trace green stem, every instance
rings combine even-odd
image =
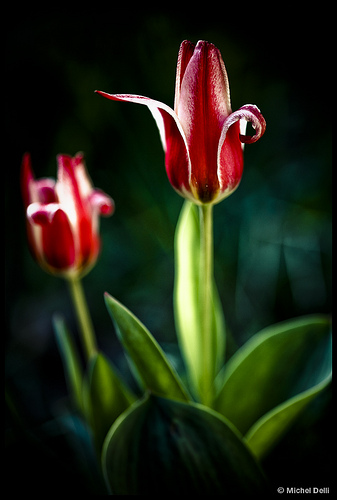
[[[83,289],[81,281],[79,278],[68,278],[69,287],[73,303],[75,308],[80,332],[83,344],[84,350],[86,354],[88,362],[97,351],[96,339],[90,315]]]
[[[202,331],[202,340],[201,344],[202,348],[201,356],[203,369],[203,375],[200,384],[200,390],[202,403],[206,405],[211,405],[213,400],[214,364],[213,347],[212,342],[213,336],[211,336],[213,303],[212,299],[213,287],[213,204],[200,205],[200,300],[200,308]]]

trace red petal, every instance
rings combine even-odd
[[[87,171],[86,166],[84,161],[84,157],[83,153],[79,152],[72,158],[72,162],[74,174],[81,198],[85,199],[89,196],[93,189],[93,185],[89,175]]]
[[[37,197],[39,202],[47,204],[57,202],[57,195],[55,189],[55,180],[50,178],[44,178],[35,181],[35,185]]]
[[[80,255],[79,255],[81,262],[85,263],[90,260],[90,256],[92,252],[93,236],[93,229],[91,220],[86,217],[83,217],[78,219],[78,227],[80,246]]]
[[[97,210],[100,215],[105,216],[109,216],[113,214],[114,208],[114,202],[111,197],[102,191],[98,189],[93,189],[89,197],[89,200],[93,210]]]
[[[31,165],[31,158],[29,153],[25,153],[22,160],[20,179],[21,183],[21,189],[23,200],[25,207],[26,207],[32,202],[31,187],[34,182],[34,178]]]
[[[60,209],[60,205],[57,203],[45,203],[35,202],[30,204],[27,208],[26,214],[29,221],[39,225],[43,225],[47,224],[51,222],[57,210]]]
[[[59,196],[60,203],[66,206],[68,201],[71,201],[75,206],[76,211],[83,209],[83,201],[81,197],[78,181],[75,174],[75,170],[79,162],[76,156],[74,159],[67,155],[61,154],[57,156],[58,168],[57,182],[58,181],[57,189]]]
[[[253,136],[249,136],[240,134],[240,141],[246,144],[250,144],[256,142],[264,133],[266,129],[266,123],[264,118],[259,109],[254,105],[249,104],[243,106],[238,110],[234,112],[227,118],[223,128],[222,135],[226,134],[226,130],[228,130],[231,125],[239,120],[246,120],[246,122],[250,122],[255,130],[255,134]]]
[[[228,129],[223,142],[220,140],[219,148],[218,167],[218,177],[220,184],[220,193],[217,202],[228,196],[238,185],[241,179],[243,171],[243,149],[242,144],[239,138],[240,126],[238,122],[236,122]]]
[[[178,116],[186,136],[191,162],[191,180],[195,185],[200,201],[206,202],[211,200],[220,188],[217,176],[217,158],[218,146],[223,124],[230,111],[230,106],[228,82],[220,52],[214,45],[199,41],[187,66],[181,83],[179,103],[177,109]]]
[[[162,109],[159,109],[163,122],[165,130],[165,140],[166,144],[165,165],[168,178],[172,186],[181,193],[188,196],[191,190],[190,185],[190,172],[191,170],[188,152],[185,141],[185,138],[177,126],[177,121],[172,116]]]
[[[78,157],[72,158],[67,155],[57,155],[58,167],[58,172],[57,191],[62,208],[68,216],[73,228],[74,234],[76,251],[81,255],[87,255],[90,250],[90,243],[92,230],[91,227],[91,215],[90,206],[86,198],[81,196],[80,188],[76,174],[76,169],[82,161],[82,157]],[[89,234],[80,227],[85,224]]]
[[[74,169],[76,164],[70,156],[65,154],[61,154],[57,156],[58,169],[57,178],[57,189],[59,196],[60,203],[67,205],[67,201],[70,201],[76,205],[76,209],[78,206],[82,206],[82,201],[80,196],[79,189],[75,175]]]
[[[178,118],[174,111],[168,106],[158,101],[143,96],[124,94],[109,94],[99,91],[95,91],[99,94],[111,100],[132,102],[144,105],[148,107],[157,123],[164,149],[166,154],[165,159],[166,168],[169,179],[173,187],[180,192],[188,196],[190,191],[190,162],[187,148],[185,135]]]
[[[243,169],[243,149],[242,142],[249,144],[258,140],[264,134],[266,127],[266,123],[258,108],[254,105],[245,105],[238,110],[230,114],[226,119],[224,123],[219,142],[218,157],[218,177],[220,181],[220,187],[223,194],[218,201],[229,194],[236,188],[240,181]],[[252,123],[252,125],[256,132],[253,136],[247,136],[240,134],[240,126],[239,121],[243,119]]]
[[[74,264],[75,260],[75,248],[73,235],[67,215],[60,209],[55,212],[55,213],[50,223],[46,224],[42,226],[42,243],[44,258],[47,264],[51,267],[57,270],[66,270]]]
[[[57,201],[57,196],[55,190],[55,180],[50,178],[44,178],[35,180],[31,165],[31,159],[29,153],[25,153],[23,157],[21,169],[21,188],[24,204],[26,208],[32,203],[36,202],[45,203],[53,203]]]
[[[186,40],[181,43],[178,55],[177,67],[176,74],[175,97],[174,111],[177,113],[178,106],[180,95],[180,90],[183,77],[187,66],[193,54],[196,45]]]

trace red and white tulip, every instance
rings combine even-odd
[[[93,187],[83,160],[83,156],[80,152],[73,158],[67,155],[61,154],[57,156],[58,167],[57,180],[49,178],[35,179],[32,169],[30,156],[27,152],[23,157],[21,173],[21,188],[26,212],[27,230],[29,245],[33,255],[42,268],[53,274],[74,278],[81,276],[89,271],[96,262],[100,248],[99,225],[99,215],[108,216],[112,214],[114,209],[114,201],[102,191]]]
[[[217,203],[231,194],[237,187],[241,179],[243,170],[243,146],[257,141],[265,132],[266,122],[256,105],[245,105],[235,112],[231,111],[229,84],[226,70],[219,50],[210,42],[200,41],[195,45],[185,40],[181,45],[178,57],[174,109],[158,101],[143,96],[124,94],[109,94],[99,91],[98,93],[109,99],[117,101],[127,101],[146,105],[154,117],[158,126],[165,153],[165,162],[168,178],[173,187],[183,196],[198,204]],[[245,135],[247,122],[251,122],[256,133],[252,136]]]

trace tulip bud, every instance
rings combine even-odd
[[[23,199],[26,210],[26,220],[28,241],[32,254],[42,268],[51,273],[59,276],[76,278],[85,274],[92,268],[96,261],[100,250],[99,225],[99,215],[110,216],[114,209],[114,202],[107,194],[93,187],[85,167],[82,154],[78,153],[74,158],[62,154],[57,156],[58,167],[57,180],[46,178],[36,180],[32,172],[30,155],[26,153],[23,158],[21,173],[21,186]]]

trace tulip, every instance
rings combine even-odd
[[[98,93],[109,99],[117,101],[127,101],[146,105],[157,122],[165,154],[165,164],[169,181],[178,193],[200,205],[217,203],[231,194],[238,187],[243,171],[243,147],[258,140],[264,133],[266,125],[264,118],[257,107],[251,104],[243,106],[237,111],[231,112],[229,85],[227,74],[220,52],[213,44],[200,40],[196,46],[188,41],[183,41],[180,48],[177,65],[174,110],[160,102],[143,96],[124,94],[109,94],[99,91]],[[245,135],[247,122],[251,122],[255,132],[254,136]]]
[[[33,255],[43,269],[55,275],[64,277],[70,280],[77,279],[87,273],[96,262],[100,249],[99,226],[99,215],[108,216],[112,214],[114,209],[114,201],[103,192],[93,187],[83,160],[83,156],[80,152],[74,157],[62,154],[57,156],[58,167],[57,180],[49,178],[35,179],[31,166],[30,154],[26,153],[23,157],[21,175],[21,182],[22,194],[26,211],[27,232],[29,245]]]

